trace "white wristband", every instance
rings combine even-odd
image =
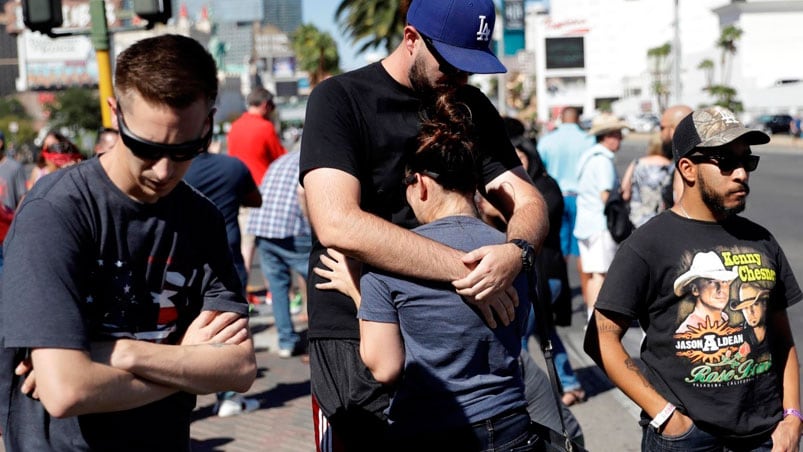
[[[667,403],[665,407],[661,410],[649,424],[652,427],[657,430],[667,422],[667,421],[677,408],[673,404]]]

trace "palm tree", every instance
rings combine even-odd
[[[339,72],[339,56],[336,43],[332,36],[327,32],[322,32],[312,24],[306,24],[301,26],[293,33],[292,43],[299,67],[310,74],[310,85],[313,87],[328,76]]]
[[[358,52],[363,52],[369,49],[383,47],[390,53],[396,48],[401,41],[403,28],[406,24],[406,13],[409,6],[410,0],[341,0],[335,14],[336,19],[355,45],[359,42],[364,41]]]
[[[669,78],[667,60],[672,50],[672,45],[668,42],[663,45],[658,47],[648,49],[647,54],[648,60],[652,61],[652,68],[651,73],[653,80],[651,85],[653,93],[656,95],[659,111],[663,111],[668,103],[669,89],[670,84],[667,79]]]
[[[711,59],[704,59],[698,64],[697,69],[698,69],[704,72],[706,80],[706,88],[713,85],[714,63]]]
[[[730,77],[732,58],[736,53],[737,50],[736,43],[741,37],[743,33],[743,30],[734,25],[730,25],[722,29],[721,33],[715,45],[721,50],[721,85],[728,85]]]

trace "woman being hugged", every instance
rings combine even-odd
[[[346,291],[358,302],[361,340],[361,357],[376,380],[395,389],[388,411],[390,447],[398,450],[433,449],[470,451],[493,450],[517,451],[532,450],[523,384],[517,358],[521,349],[521,339],[529,308],[526,287],[526,275],[521,274],[513,284],[520,300],[513,323],[491,329],[485,322],[482,315],[463,300],[450,284],[409,278],[373,270],[361,277],[359,292],[353,289]],[[406,198],[421,225],[414,232],[465,252],[487,245],[506,243],[505,235],[480,220],[474,202],[474,194],[481,180],[477,163],[479,158],[471,131],[471,113],[466,106],[443,93],[422,126],[415,152],[408,158],[403,186]],[[318,274],[331,281],[320,288],[336,288],[347,279],[339,278],[329,271],[317,269]],[[329,261],[333,270],[345,261],[335,254],[335,261]]]

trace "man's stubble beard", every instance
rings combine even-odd
[[[746,200],[750,190],[747,183],[742,183],[746,194],[739,204],[729,208],[725,204],[725,195],[719,194],[710,186],[705,181],[705,177],[698,177],[697,182],[700,186],[701,198],[704,203],[716,218],[728,218],[744,211],[746,204]]]

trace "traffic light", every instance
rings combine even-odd
[[[48,34],[53,28],[57,28],[61,26],[63,22],[62,9],[61,0],[22,0],[23,20],[26,27],[33,31],[37,31]]]
[[[141,18],[149,22],[149,26],[158,23],[166,24],[172,15],[172,6],[170,0],[133,0],[133,6],[135,14]]]

